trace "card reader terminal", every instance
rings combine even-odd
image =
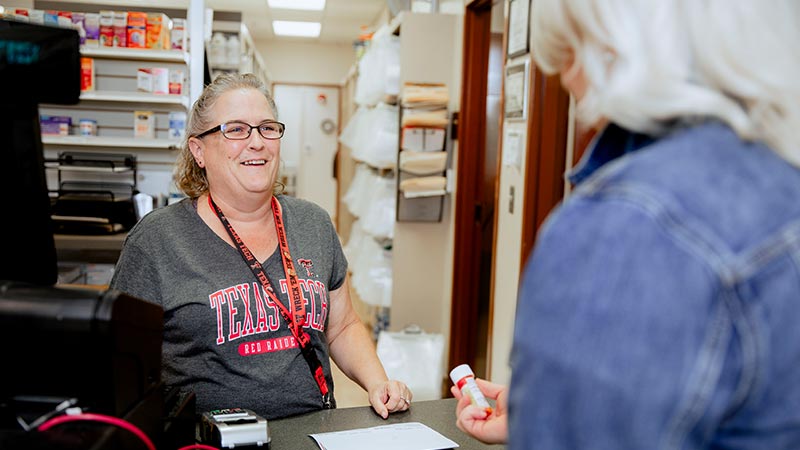
[[[201,434],[201,441],[224,448],[232,448],[246,446],[268,446],[271,440],[269,436],[267,420],[248,409],[240,408],[226,408],[202,413]]]

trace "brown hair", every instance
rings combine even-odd
[[[189,139],[219,124],[211,124],[211,113],[218,99],[224,94],[232,90],[243,88],[254,89],[260,92],[266,99],[276,119],[278,112],[274,101],[265,84],[253,74],[247,73],[245,74],[223,74],[216,77],[211,84],[205,87],[198,99],[194,103],[187,120],[185,136],[181,146],[174,173],[174,179],[177,187],[185,194],[191,198],[196,198],[208,191],[208,182],[204,168],[199,167],[188,146]],[[273,192],[277,194],[283,191],[284,185],[276,180]]]

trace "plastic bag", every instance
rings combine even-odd
[[[444,374],[444,337],[440,334],[431,334],[422,332],[419,327],[411,326],[400,332],[394,332],[382,331],[379,335],[377,346],[377,353],[390,379],[395,379],[405,382],[411,389],[414,401],[442,399],[442,382]]]

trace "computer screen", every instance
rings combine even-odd
[[[52,285],[56,283],[58,273],[49,198],[44,169],[38,107],[39,103],[76,104],[80,95],[80,64],[78,31],[1,19],[0,24],[0,86],[4,87],[0,106],[0,190],[2,194],[0,228],[0,280],[25,281],[42,285]]]
[[[163,328],[163,311],[161,307],[118,291],[39,286],[20,282],[0,282],[0,340],[3,344],[4,381],[0,385],[0,434],[21,429],[17,418],[30,423],[62,402],[74,399],[74,405],[89,412],[123,418],[138,426],[151,436],[158,436],[162,427],[163,399],[161,376],[161,351]]]

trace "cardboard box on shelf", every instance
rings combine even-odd
[[[141,68],[137,70],[137,90],[144,92],[153,92],[153,79],[152,74],[148,68]]]
[[[184,136],[187,116],[186,112],[169,112],[169,137],[175,139],[182,139]]]
[[[169,90],[169,70],[166,68],[151,68],[150,71],[152,75],[153,81],[153,85],[152,92],[156,94],[166,94],[170,93]]]
[[[147,14],[144,12],[139,12],[133,11],[128,13],[127,28],[127,40],[129,48],[146,48],[146,32]]]
[[[81,12],[73,12],[71,18],[73,26],[79,33],[80,45],[85,45],[86,37],[86,33],[84,24],[85,20],[85,14]]]
[[[402,134],[401,145],[402,149],[416,151],[420,152],[425,151],[440,151],[444,149],[444,143],[445,131],[443,128],[439,128],[412,126],[406,126],[402,128]]]
[[[183,90],[184,76],[183,70],[178,69],[174,69],[169,72],[169,83],[168,88],[169,94],[181,94]]]
[[[171,20],[165,13],[147,13],[146,36],[146,47],[153,49],[171,49],[170,31],[172,24]]]
[[[155,115],[153,111],[134,111],[134,137],[139,138],[155,138]]]
[[[71,117],[67,116],[62,116],[40,115],[40,125],[41,133],[45,135],[58,135],[65,136],[69,135],[72,123]]]
[[[139,91],[160,94],[166,94],[170,93],[170,74],[168,68],[141,68],[137,70],[137,88]]]
[[[127,47],[127,19],[128,13],[124,11],[113,11],[113,47]]]
[[[114,36],[114,31],[113,27],[114,21],[114,11],[100,11],[99,20],[99,46],[113,46]]]
[[[81,65],[81,90],[82,92],[95,90],[95,76],[94,59],[86,57],[81,57],[80,61]]]
[[[171,48],[174,50],[182,50],[186,49],[187,42],[186,41],[186,20],[177,18],[172,20],[173,24],[173,27],[170,33]]]
[[[100,35],[100,14],[96,13],[86,13],[84,19],[84,27],[86,35],[85,45],[89,47],[96,47],[99,45]]]

